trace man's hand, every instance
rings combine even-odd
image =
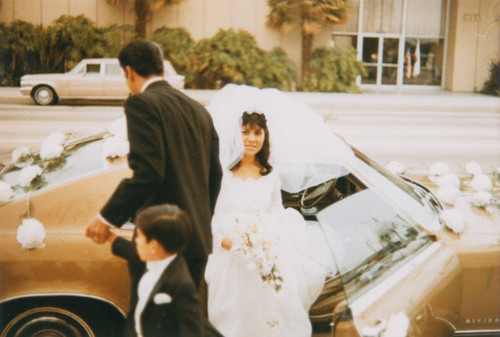
[[[86,236],[90,238],[94,241],[99,244],[103,244],[106,240],[110,232],[110,227],[105,224],[97,217],[94,217],[89,223],[86,230]]]

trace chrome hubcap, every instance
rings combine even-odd
[[[49,103],[52,97],[52,96],[51,92],[47,89],[42,89],[37,92],[37,96],[40,102],[45,103]]]

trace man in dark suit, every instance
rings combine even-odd
[[[139,336],[144,337],[210,337],[221,336],[219,332],[209,323],[203,315],[201,306],[196,287],[190,275],[183,257],[179,254],[185,247],[191,234],[191,225],[187,214],[174,205],[164,204],[149,207],[140,211],[136,217],[137,234],[135,238],[135,243],[110,233],[106,239],[112,244],[112,253],[125,259],[132,267],[131,279],[137,280],[138,287],[133,289],[131,299],[131,310],[127,316],[125,327],[124,336],[131,337]]]
[[[163,53],[157,44],[147,40],[134,40],[122,49],[118,57],[131,93],[125,104],[125,111],[130,149],[128,160],[134,176],[122,181],[100,213],[89,223],[86,235],[98,243],[105,242],[110,226],[121,226],[129,219],[133,220],[137,211],[147,206],[168,203],[176,204],[190,215],[193,226],[193,234],[183,254],[195,283],[198,287],[202,279],[208,256],[212,250],[211,219],[220,187],[222,172],[219,160],[219,141],[211,117],[202,105],[170,86],[163,78]]]

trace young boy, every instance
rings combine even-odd
[[[131,295],[131,310],[127,318],[124,336],[148,337],[161,336],[181,337],[220,336],[204,317],[196,287],[191,277],[184,259],[180,254],[185,247],[190,237],[192,229],[189,218],[186,213],[174,205],[164,204],[146,208],[139,212],[135,220],[136,230],[135,244],[110,232],[108,240],[112,245],[112,253],[125,259],[129,262],[133,293]]]

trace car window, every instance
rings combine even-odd
[[[119,64],[106,64],[105,67],[105,74],[108,75],[122,75],[122,69]]]
[[[307,222],[310,234],[314,241],[314,248],[327,268],[330,278],[338,277],[342,279],[349,299],[371,287],[376,279],[380,279],[399,266],[401,262],[413,256],[421,249],[431,243],[433,239],[420,229],[421,221],[438,221],[436,214],[405,188],[400,187],[366,163],[358,158],[351,169],[335,170],[346,172],[346,174],[293,194],[282,191],[284,207],[292,207],[301,212]]]
[[[103,169],[107,167],[107,163],[102,150],[102,140],[97,140],[75,146],[69,155],[63,159],[63,163],[52,170],[43,174],[43,182],[41,188],[45,188],[55,184],[74,179],[95,171]],[[15,192],[15,197],[20,197],[30,192],[18,185],[21,168],[13,167],[9,170],[0,176],[0,180],[4,181],[12,186]]]
[[[100,69],[101,65],[99,64],[88,63],[86,66],[86,73],[89,74],[100,74]]]

